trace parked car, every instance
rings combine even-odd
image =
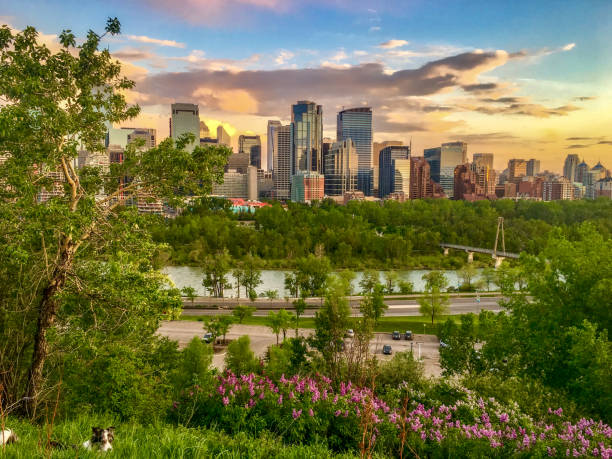
[[[203,341],[207,343],[209,343],[213,340],[213,336],[212,333],[205,333],[203,337]]]
[[[389,345],[384,345],[382,351],[384,355],[391,355],[392,353],[392,347]]]
[[[405,336],[405,340],[413,340],[413,336],[412,331],[408,331],[410,330],[406,331],[405,330],[404,338]]]
[[[348,329],[345,334],[345,337],[348,338],[353,338],[354,336],[354,330],[352,329]]]
[[[400,335],[399,331],[393,331],[392,334],[392,339],[395,340],[399,340],[401,339],[401,335]]]

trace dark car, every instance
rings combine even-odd
[[[401,339],[401,335],[400,335],[399,331],[393,331],[392,334],[392,339],[395,340],[399,340]]]
[[[389,345],[384,345],[382,350],[383,354],[387,355],[391,355],[392,353],[392,347]]]
[[[412,331],[406,331],[404,335],[406,341],[407,340],[413,340],[413,336]]]
[[[203,337],[203,341],[207,343],[209,343],[213,340],[213,336],[212,333],[205,333]]]

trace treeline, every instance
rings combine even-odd
[[[495,240],[498,217],[504,217],[506,251],[536,254],[546,243],[554,228],[572,239],[579,224],[589,220],[604,238],[612,236],[612,201],[604,199],[594,201],[516,202],[509,200],[469,202],[444,200],[419,200],[402,203],[389,200],[383,203],[354,201],[343,207],[327,200],[313,206],[291,203],[285,209],[278,203],[257,210],[255,214],[234,214],[224,200],[209,198],[190,208],[177,218],[158,223],[153,230],[155,240],[169,244],[158,260],[163,264],[200,264],[206,255],[227,249],[234,260],[241,260],[249,253],[262,259],[266,268],[284,267],[293,268],[296,260],[312,253],[325,254],[336,268],[457,268],[465,263],[465,254],[456,252],[449,257],[442,256],[438,243],[444,242],[492,248]],[[480,261],[491,262],[489,256],[481,256]]]

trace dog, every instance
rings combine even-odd
[[[6,429],[1,431],[0,432],[0,445],[5,445],[15,443],[19,441],[19,439],[14,431],[10,429]]]
[[[98,427],[92,427],[92,435],[91,439],[83,443],[83,448],[90,450],[96,448],[102,451],[108,451],[112,450],[112,443],[114,439],[114,427],[109,427],[105,429]]]

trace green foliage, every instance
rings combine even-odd
[[[384,274],[384,279],[385,293],[388,294],[393,294],[395,290],[395,287],[398,283],[398,279],[399,277],[396,271],[385,271]]]
[[[430,318],[433,325],[436,318],[448,312],[449,296],[443,293],[449,284],[442,272],[436,271],[432,271],[422,276],[426,283],[425,288],[425,295],[419,299],[420,311],[421,315]]]
[[[181,293],[182,295],[190,300],[192,304],[197,296],[195,288],[194,288],[190,286],[186,286],[181,289]]]
[[[253,352],[250,348],[250,337],[245,335],[231,342],[228,346],[225,358],[225,368],[237,374],[245,374],[253,372],[258,372],[260,368],[260,361],[255,356]]]
[[[289,328],[293,325],[294,321],[294,316],[284,309],[280,309],[280,310],[276,312],[272,311],[268,312],[267,321],[269,327],[276,336],[278,346],[279,340],[279,336],[282,331],[283,335],[283,341],[285,341],[287,332]]]
[[[211,383],[210,364],[211,366],[213,353],[212,346],[205,343],[200,338],[194,337],[186,348],[181,352],[179,365],[176,369],[174,377],[174,381],[175,394],[192,386],[205,386]]]
[[[218,338],[222,336],[223,338],[223,343],[225,343],[225,337],[233,323],[233,317],[226,315],[217,315],[206,319],[204,323],[204,328],[206,332],[211,333],[214,341]]]
[[[416,389],[421,388],[424,384],[423,364],[415,359],[414,354],[410,351],[395,353],[391,361],[383,362],[378,365],[375,383],[377,392],[383,393],[388,390],[397,389],[402,383],[406,383],[410,388]]]
[[[256,308],[251,306],[245,305],[237,305],[232,312],[233,316],[234,316],[240,325],[247,318],[252,317],[253,313],[255,312]]]
[[[411,281],[399,280],[398,285],[399,293],[404,295],[413,293],[414,289],[414,285]]]
[[[223,298],[225,288],[231,288],[227,278],[230,268],[231,259],[227,249],[216,254],[206,256],[203,261],[202,266],[205,276],[202,281],[202,285],[207,288],[210,294],[214,297],[219,298]]]

